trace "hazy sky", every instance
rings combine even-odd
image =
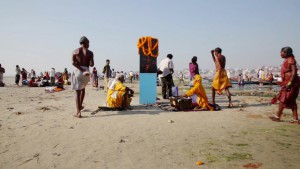
[[[152,36],[158,38],[160,54],[157,61],[164,59],[169,52],[174,55],[173,62],[177,70],[187,68],[192,56],[198,56],[199,68],[206,69],[214,67],[210,54],[210,50],[216,47],[221,47],[227,59],[227,67],[235,68],[248,67],[257,67],[263,65],[279,65],[283,62],[279,54],[281,47],[288,46],[292,47],[297,60],[300,61],[300,0],[161,0],[100,0],[96,1],[54,0],[1,0],[0,5],[0,19],[1,23],[0,30],[0,62],[6,69],[6,75],[14,75],[14,70],[16,63],[28,70],[33,69],[39,72],[55,67],[57,71],[62,71],[66,67],[72,71],[71,58],[72,51],[79,47],[79,38],[84,35],[90,39],[90,48],[94,53],[96,69],[102,69],[106,59],[110,59],[112,69],[129,71],[139,69],[139,58],[136,44],[140,36]]]

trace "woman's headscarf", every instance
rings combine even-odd
[[[111,79],[108,83],[108,85],[109,89],[110,89],[114,90],[117,82],[119,81],[120,83],[120,79],[123,78],[124,80],[124,75],[120,74],[116,75],[115,79],[111,81]]]
[[[201,83],[202,81],[202,77],[198,74],[197,73],[194,77],[194,85],[197,83]]]

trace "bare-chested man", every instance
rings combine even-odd
[[[94,65],[93,52],[89,50],[88,51],[89,45],[89,40],[85,37],[83,36],[80,40],[81,47],[77,49],[73,52],[72,61],[73,66],[76,68],[73,72],[72,74],[71,81],[71,86],[73,90],[76,90],[76,101],[77,113],[73,116],[80,118],[81,118],[81,111],[84,107],[82,106],[85,94],[85,87],[89,81],[89,74],[90,76],[89,70],[89,66],[93,67]]]
[[[211,50],[212,57],[215,63],[216,69],[216,73],[213,81],[212,88],[212,104],[215,104],[215,93],[217,90],[217,92],[220,96],[222,93],[222,91],[224,88],[228,97],[229,103],[228,107],[230,108],[233,107],[231,100],[231,94],[228,88],[232,86],[229,79],[228,80],[226,69],[225,71],[226,60],[225,56],[222,55],[222,49],[220,48],[216,48],[215,50]]]

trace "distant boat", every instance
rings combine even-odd
[[[234,79],[235,78],[230,78],[231,85],[232,84],[238,84],[238,80]],[[251,81],[244,81],[244,85],[245,85],[248,84],[246,85],[251,84],[255,84],[255,82]],[[211,82],[214,80],[210,78],[205,78],[207,77],[203,78],[203,79],[208,81]]]
[[[256,84],[252,81],[245,81],[244,80],[243,85],[254,84]],[[238,81],[234,80],[230,80],[231,84],[238,84]]]
[[[244,81],[243,84],[244,85],[256,84],[259,85],[272,85],[270,84],[274,85],[278,85],[277,80],[275,80],[271,82],[264,80],[256,80],[252,81]],[[231,85],[232,84],[238,84],[238,82],[237,78],[230,78]],[[212,82],[213,80],[214,79],[210,78],[205,77],[205,78],[202,79],[209,81],[207,82]]]
[[[255,81],[254,84],[265,85],[278,85],[277,81],[272,81],[272,82],[264,80],[258,80],[260,81]]]

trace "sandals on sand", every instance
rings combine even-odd
[[[274,116],[269,117],[272,121],[279,122],[281,122],[280,118],[276,115],[272,115]],[[289,121],[289,123],[294,124],[298,124],[299,126],[300,122],[299,120],[292,119],[294,120]]]
[[[294,120],[289,121],[290,123],[295,124],[300,124],[300,121],[298,120],[292,119]]]
[[[272,121],[279,122],[281,121],[279,117],[276,115],[272,115],[274,116],[269,117]]]

